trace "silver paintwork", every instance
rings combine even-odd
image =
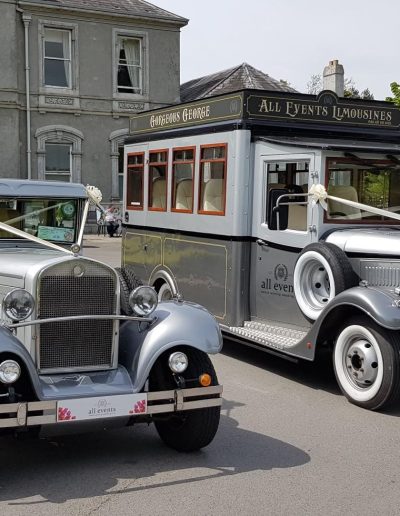
[[[374,227],[372,228],[364,228],[338,229],[327,236],[326,241],[337,246],[347,253],[370,254],[385,256],[395,256],[400,257],[400,231],[386,227]]]

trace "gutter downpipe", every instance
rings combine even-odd
[[[22,19],[24,24],[25,44],[25,71],[26,93],[26,122],[27,144],[27,179],[30,180],[32,179],[31,166],[31,119],[30,96],[30,77],[29,54],[29,26],[32,19],[31,15],[26,14],[22,11]]]

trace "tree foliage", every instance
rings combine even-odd
[[[344,78],[344,97],[349,98],[361,99],[370,100],[375,100],[373,95],[368,88],[360,92],[356,87],[353,78]],[[307,84],[307,93],[316,95],[322,91],[323,87],[323,82],[321,74],[316,74],[311,76],[310,80]]]
[[[390,85],[391,91],[393,95],[393,97],[388,97],[387,96],[386,101],[394,103],[396,106],[400,108],[400,84],[396,82],[392,82]]]

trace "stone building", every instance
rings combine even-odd
[[[93,184],[102,189],[104,201],[121,199],[122,176],[121,146],[128,129],[130,115],[141,111],[179,102],[180,50],[180,30],[189,21],[141,0],[0,0],[0,177],[43,179],[56,179]]]

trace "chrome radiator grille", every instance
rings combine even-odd
[[[381,287],[393,287],[400,286],[400,261],[390,261],[381,259],[383,260],[360,260],[360,278],[367,280],[369,285]]]
[[[103,315],[116,313],[116,280],[112,271],[99,264],[80,259],[70,260],[49,268],[42,272],[39,279],[37,315],[39,319],[85,315]],[[39,354],[39,370],[48,370],[61,369],[70,370],[79,369],[108,368],[112,366],[114,326],[114,320],[101,320],[97,321],[79,320],[43,324],[37,327],[37,338]]]

